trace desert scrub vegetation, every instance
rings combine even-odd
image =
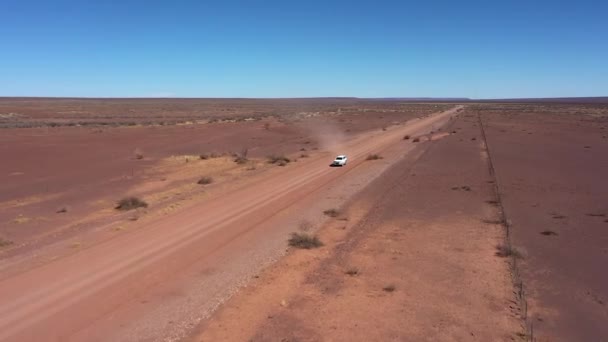
[[[522,254],[515,248],[509,245],[505,244],[498,244],[496,247],[496,256],[503,257],[508,257],[521,258]]]
[[[359,269],[355,267],[351,267],[345,271],[345,275],[346,274],[350,276],[355,276],[359,274]]]
[[[140,208],[144,208],[148,207],[148,203],[141,199],[137,197],[131,196],[123,198],[119,201],[118,202],[115,208],[115,209],[123,211],[126,211],[135,209]]]
[[[323,211],[324,214],[330,217],[335,217],[339,216],[340,212],[338,209],[332,208],[330,209],[326,209],[328,210]]]
[[[405,135],[403,138],[403,140],[409,140],[410,139],[410,135]]]
[[[419,142],[420,140],[421,139],[417,137],[413,139],[412,142],[415,143]]]
[[[199,157],[201,160],[205,160],[217,158],[221,157],[222,155],[215,152],[210,152],[212,153],[201,153],[199,156]]]
[[[140,149],[135,149],[134,153],[132,154],[134,154],[134,158],[138,160],[140,160],[144,158],[144,154],[143,153]]]
[[[378,160],[384,158],[378,154],[369,154],[366,158],[366,160]]]
[[[8,247],[9,246],[13,244],[13,242],[12,241],[1,238],[0,239],[0,248]]]
[[[396,289],[395,285],[391,284],[384,286],[382,290],[386,292],[394,292]]]
[[[212,183],[213,181],[214,180],[210,177],[206,176],[202,177],[197,181],[197,184],[203,185],[207,185]]]
[[[272,155],[268,156],[268,163],[273,164],[280,166],[284,166],[290,162],[291,160],[287,157],[283,155]]]
[[[316,235],[311,235],[307,233],[293,233],[288,241],[289,246],[301,249],[310,249],[317,248],[323,246],[323,244]]]

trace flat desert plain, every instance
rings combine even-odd
[[[560,341],[608,339],[608,278],[604,269],[608,259],[608,103],[420,102],[345,98],[264,100],[248,99],[83,99],[1,98],[0,107],[0,201],[0,341],[318,341],[521,340]],[[328,167],[336,154],[348,155],[346,167]]]

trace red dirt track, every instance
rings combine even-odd
[[[330,154],[323,153],[284,168],[276,168],[253,177],[252,181],[223,195],[193,203],[181,211],[151,222],[142,222],[140,228],[124,232],[100,243],[85,247],[73,254],[53,260],[27,271],[7,272],[0,275],[0,340],[12,341],[95,340],[139,340],[149,338],[159,339],[157,317],[152,317],[147,322],[145,313],[158,312],[168,297],[195,297],[184,286],[184,278],[194,266],[207,265],[227,284],[238,280],[229,274],[242,274],[254,266],[245,262],[236,266],[229,261],[234,255],[248,255],[242,251],[248,248],[255,253],[265,247],[259,238],[281,232],[277,243],[284,243],[285,230],[279,226],[262,224],[275,218],[277,212],[287,210],[303,199],[321,192],[328,185],[348,173],[366,172],[364,157],[402,141],[403,134],[423,134],[446,122],[456,111],[452,110],[402,125],[361,135],[346,142],[338,149],[348,154],[351,161],[347,168],[327,168]],[[192,325],[198,321],[193,312],[183,312],[181,317],[168,318],[164,322],[189,318]],[[210,289],[217,285],[212,283],[197,289],[196,293],[209,293],[210,298],[217,294]],[[161,330],[166,333],[188,329],[187,326]],[[135,318],[142,323],[135,328],[132,322]],[[168,339],[176,336],[161,336]]]

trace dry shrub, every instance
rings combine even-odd
[[[140,160],[144,158],[143,152],[139,149],[135,149],[134,153],[134,157],[135,159]]]
[[[124,211],[140,208],[144,208],[148,207],[148,204],[143,200],[137,197],[131,196],[130,197],[126,197],[117,202],[117,206],[114,208],[116,209]]]
[[[505,244],[500,244],[496,246],[496,256],[503,257],[510,257],[519,258],[522,256],[520,252],[515,248],[509,245]]]
[[[359,272],[358,268],[354,267],[352,267],[345,271],[345,274],[352,276],[355,276],[359,274]]]
[[[391,284],[392,285],[388,285],[384,287],[383,286],[383,291],[388,292],[393,292],[397,289],[396,288],[395,286]]]
[[[197,183],[197,184],[204,185],[211,184],[213,181],[214,180],[210,177],[206,176],[201,178],[200,178]]]
[[[290,246],[301,249],[310,249],[317,248],[323,246],[323,244],[316,235],[312,235],[305,233],[293,233],[288,241],[289,245]]]
[[[371,154],[367,156],[366,160],[378,160],[383,158],[383,157],[377,154]]]
[[[338,209],[333,208],[331,209],[325,210],[323,213],[326,215],[330,217],[335,217],[339,216],[340,213]]]
[[[289,158],[283,155],[271,155],[269,156],[268,157],[268,163],[277,165],[282,166],[284,166],[291,161]]]
[[[12,241],[3,239],[4,238],[0,238],[0,248],[6,247],[12,245],[13,243]]]

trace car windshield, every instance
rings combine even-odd
[[[344,158],[340,156],[339,156],[335,158],[337,159],[335,160],[340,160]]]

